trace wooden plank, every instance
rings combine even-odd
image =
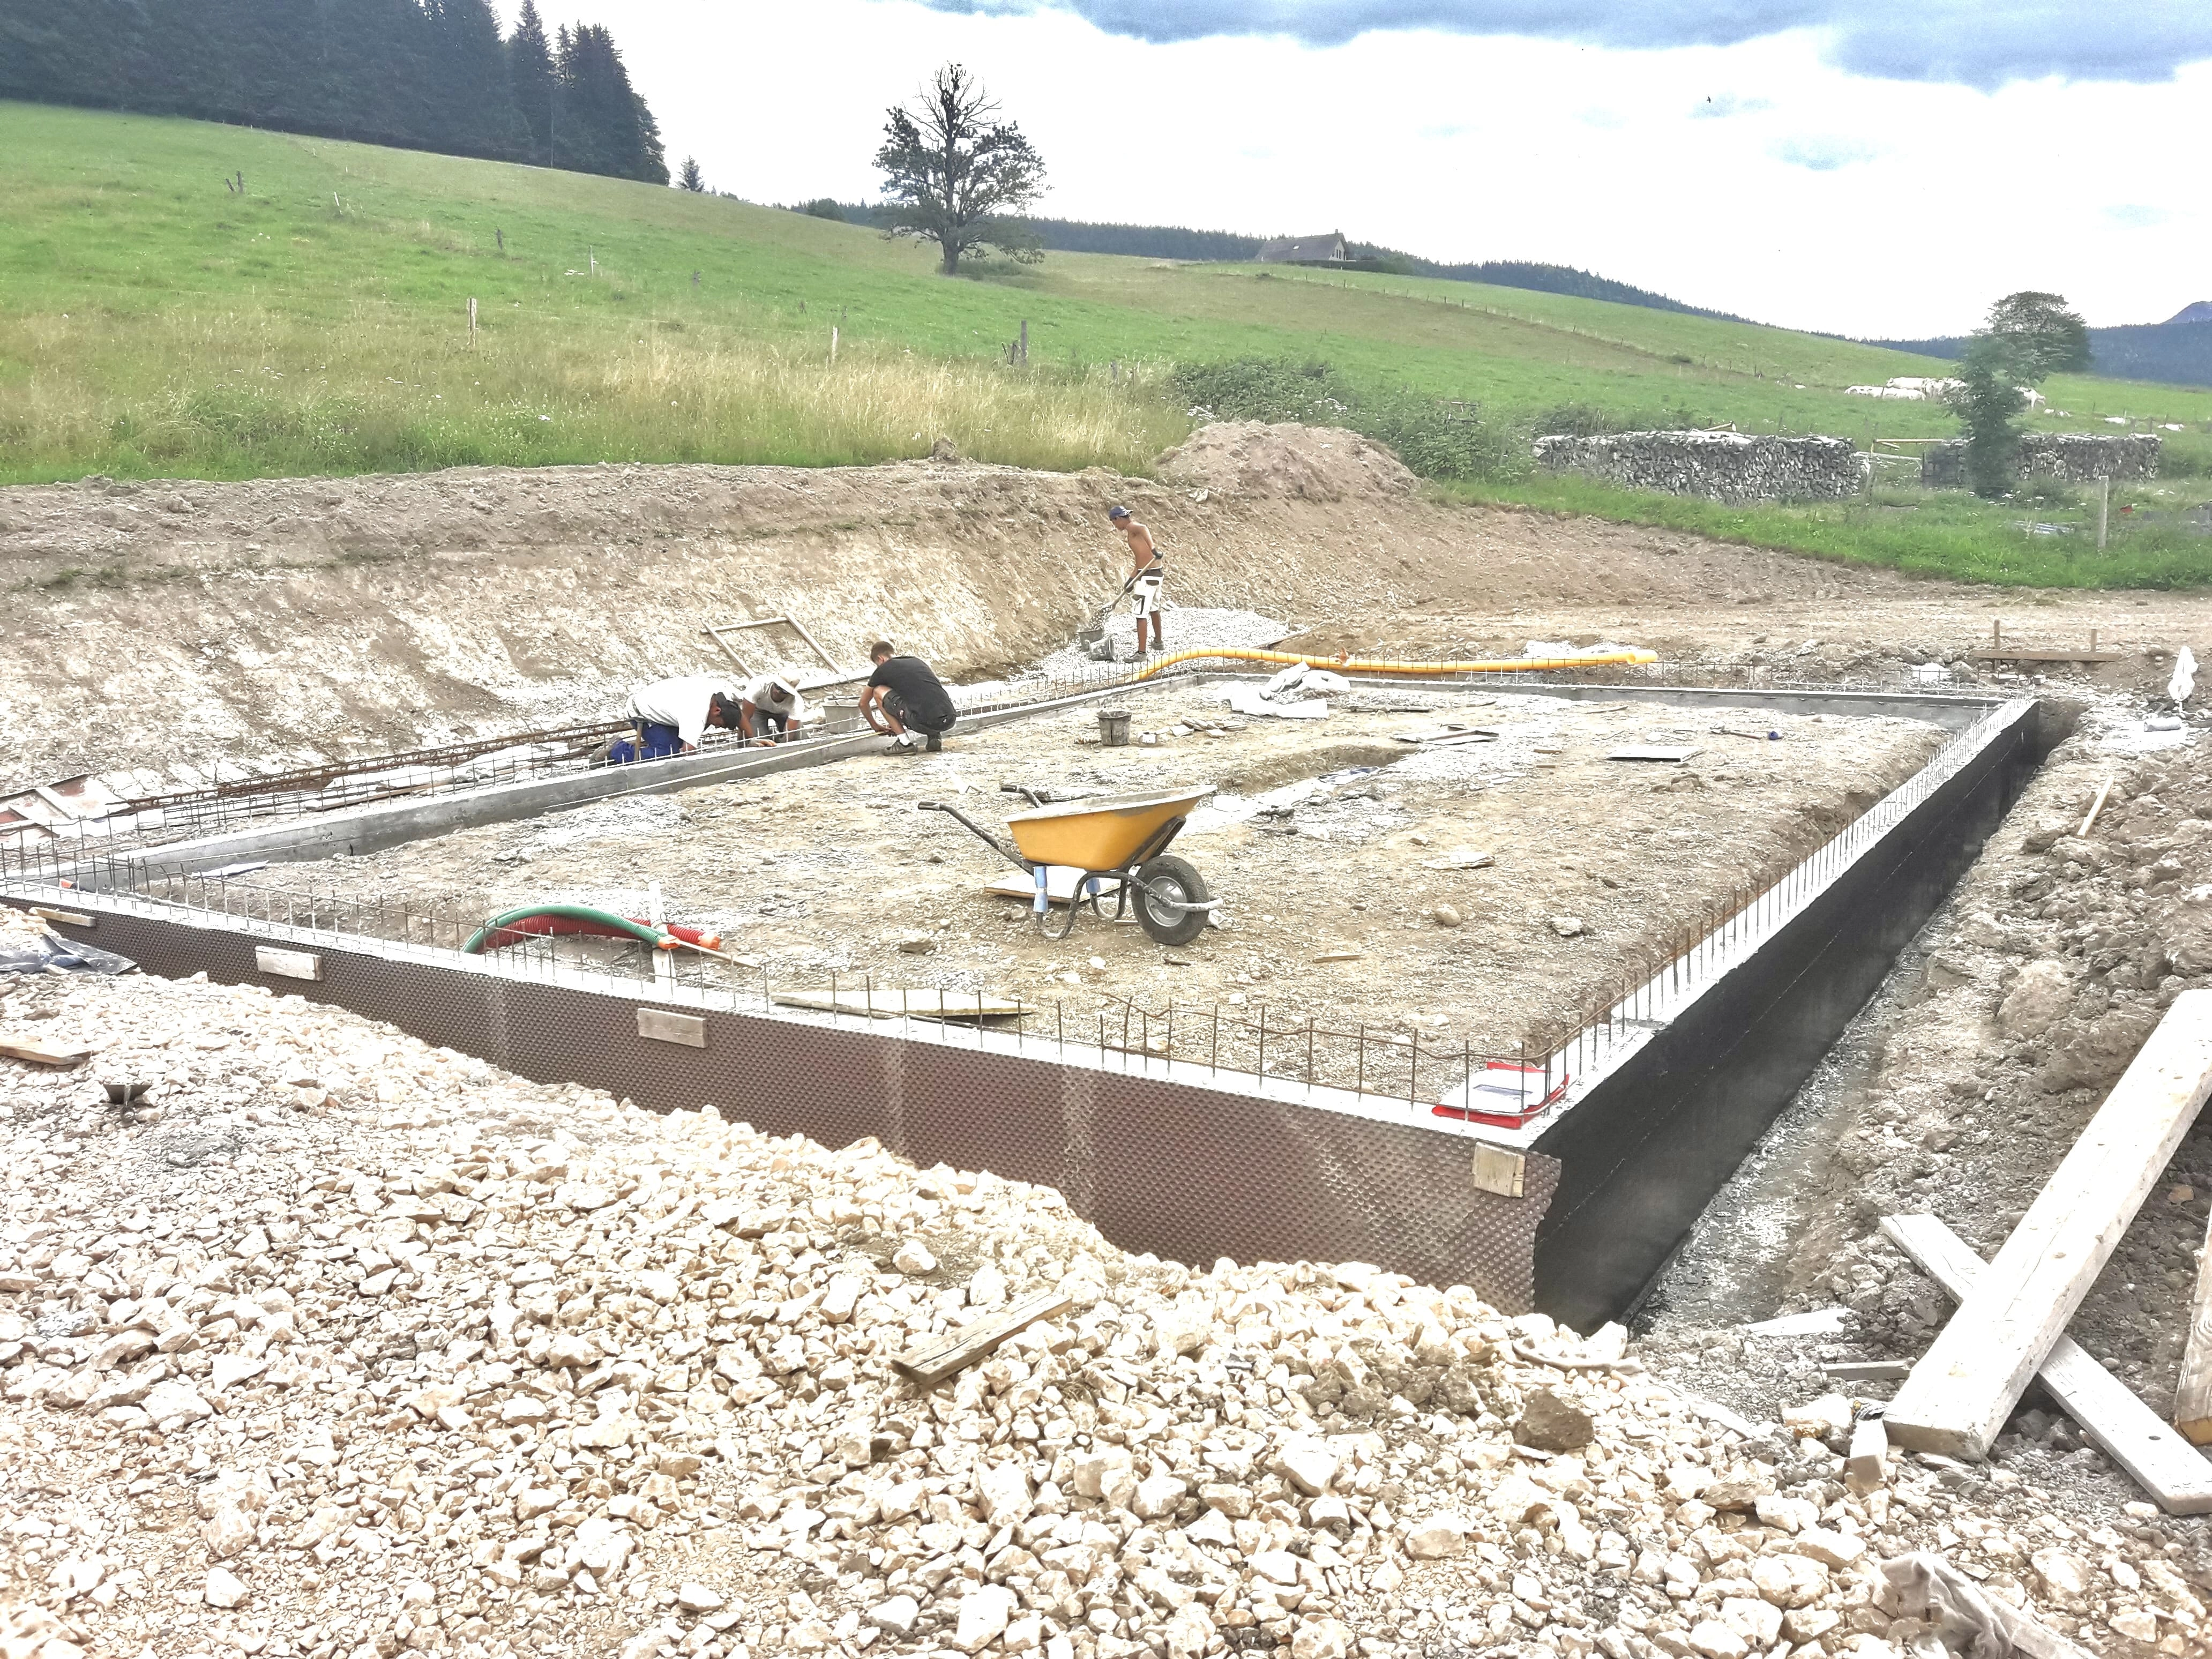
[[[90,1056],[90,1049],[69,1049],[27,1039],[0,1037],[0,1056],[34,1064],[58,1066],[68,1066],[81,1063]]]
[[[643,1039],[668,1042],[703,1049],[707,1045],[705,1022],[702,1017],[672,1012],[666,1010],[640,1006],[636,1012],[637,1035]]]
[[[2199,1256],[2191,1317],[2174,1399],[2173,1422],[2179,1431],[2191,1444],[2202,1446],[2212,1441],[2212,1229],[2209,1229],[2206,1247]]]
[[[265,975],[310,981],[319,981],[323,977],[321,957],[319,953],[286,950],[265,946],[255,946],[256,969]]]
[[[1609,752],[1605,758],[1610,761],[1645,762],[1682,763],[1700,752],[1697,746],[1684,744],[1632,744],[1616,749]]]
[[[1073,1308],[1073,1300],[1057,1291],[1045,1291],[1027,1297],[1000,1314],[986,1316],[957,1331],[921,1341],[891,1360],[893,1369],[921,1387],[930,1387],[991,1353],[1008,1338],[1039,1321],[1052,1319]]]
[[[1971,1293],[1917,1365],[1885,1413],[1891,1440],[1910,1449],[1981,1460],[2026,1386],[2054,1346],[2212,1090],[2212,990],[2191,990],[2179,994]]]
[[[97,918],[92,915],[32,905],[29,914],[52,923],[78,927],[89,928],[96,926]]]
[[[2183,1441],[2129,1389],[2069,1339],[2062,1335],[2052,1346],[2036,1376],[2046,1392],[2100,1449],[2124,1469],[2169,1514],[2212,1513],[2212,1464]],[[1888,1216],[1881,1223],[1881,1232],[1953,1297],[1961,1302],[1995,1271],[1942,1222],[1931,1215]]]

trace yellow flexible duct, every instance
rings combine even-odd
[[[1207,659],[1231,659],[1349,672],[1395,674],[1500,673],[1564,670],[1599,665],[1649,665],[1658,660],[1655,653],[1641,649],[1603,654],[1565,658],[1447,661],[1371,659],[1341,657],[1320,657],[1252,648],[1213,648],[1187,651],[1167,655],[1141,669],[1133,678],[1141,681],[1181,662]]]

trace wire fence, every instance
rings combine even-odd
[[[182,922],[216,919],[276,942],[458,964],[465,955],[514,978],[614,980],[642,995],[711,1008],[910,1031],[918,1024],[995,1033],[1019,1053],[1087,1053],[1097,1061],[1183,1064],[1248,1087],[1297,1088],[1367,1112],[1480,1132],[1524,1129],[1587,1090],[1821,895],[1836,878],[1957,774],[2017,716],[2017,705],[1995,705],[1953,736],[1917,773],[1802,860],[1709,897],[1668,937],[1626,950],[1613,971],[1505,1053],[1401,1027],[1340,1025],[1254,1007],[1118,998],[1033,1000],[961,987],[930,989],[880,985],[873,976],[819,970],[779,978],[763,963],[730,953],[498,927],[482,909],[318,892],[241,872],[191,872],[150,853],[87,853],[53,845],[0,850],[0,893],[52,907],[101,894]]]

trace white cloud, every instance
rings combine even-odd
[[[696,153],[713,185],[766,202],[873,195],[872,154],[885,110],[948,58],[975,68],[1046,155],[1054,188],[1041,210],[1054,216],[1279,234],[1333,229],[1443,259],[1524,258],[1577,265],[1698,304],[1796,326],[1882,337],[1962,331],[2001,294],[2027,287],[2063,291],[2100,325],[2163,318],[2191,297],[2212,252],[2212,221],[2197,179],[2212,65],[2183,69],[2172,85],[2118,86],[2039,79],[1986,94],[1965,86],[1865,78],[1836,66],[1828,35],[1806,29],[1732,45],[1632,50],[1439,31],[1374,32],[1326,48],[1282,36],[1207,37],[1159,45],[1105,31],[1063,9],[1002,17],[949,14],[909,0],[703,6],[692,0],[551,0],[547,20],[607,23],[665,127],[672,160]],[[2127,224],[2124,249],[2079,228]]]

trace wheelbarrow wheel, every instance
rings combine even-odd
[[[1195,867],[1179,857],[1164,854],[1149,860],[1136,872],[1133,898],[1138,921],[1150,938],[1165,945],[1183,945],[1197,937],[1206,927],[1209,912],[1183,907],[1206,904],[1211,895]]]

